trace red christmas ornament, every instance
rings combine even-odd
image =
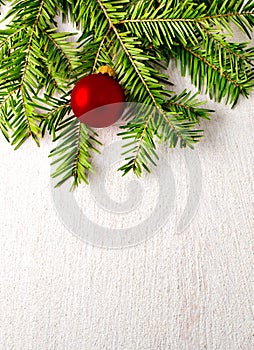
[[[114,73],[113,69],[107,66],[102,66],[97,74],[90,74],[78,81],[73,90],[71,96],[71,106],[74,114],[79,120],[89,126],[98,128],[110,126],[119,119],[123,110],[123,103],[125,100],[123,89],[113,77]]]

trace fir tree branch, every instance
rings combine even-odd
[[[42,0],[39,7],[37,16],[36,17],[29,36],[29,39],[26,53],[25,58],[23,71],[21,75],[21,81],[19,87],[17,91],[20,91],[22,100],[23,113],[23,117],[21,121],[17,124],[17,118],[12,125],[17,125],[17,128],[12,137],[13,139],[12,144],[18,143],[17,149],[31,134],[38,146],[39,144],[38,137],[40,130],[32,120],[27,112],[28,112],[26,95],[25,91],[24,84],[29,63],[29,59],[32,46],[32,42],[35,31],[37,25],[42,12],[43,5],[45,0]],[[27,130],[21,134],[19,129],[25,123]]]
[[[39,19],[41,15],[43,7],[45,0],[41,0],[40,5],[38,11],[38,13],[36,17],[30,33],[29,38],[28,45],[26,53],[25,60],[22,77],[21,78],[20,88],[22,89],[23,88],[23,84],[26,76],[26,72],[28,67],[30,54],[32,46],[32,42],[35,31],[36,26],[38,25]]]
[[[61,55],[66,62],[67,67],[65,67],[71,71],[72,71],[74,67],[73,68],[72,63],[70,59],[67,55],[65,51],[64,51],[59,43],[57,43],[56,39],[54,39],[52,35],[47,30],[43,29],[43,32],[48,38],[56,48],[56,49],[60,51]]]
[[[33,106],[36,109],[44,112],[43,114],[39,114],[40,121],[40,127],[42,131],[42,136],[44,136],[46,129],[51,136],[55,139],[57,132],[63,128],[66,122],[69,122],[69,119],[65,120],[65,123],[62,121],[71,113],[71,108],[70,103],[67,98],[63,97],[59,99],[51,96],[44,96],[44,98],[36,97]],[[45,98],[46,97],[47,103],[45,106]]]
[[[228,59],[223,66],[223,70],[220,68],[222,63],[219,55],[213,56],[208,55],[205,49],[201,49],[198,47],[189,47],[179,46],[173,51],[178,64],[179,63],[181,67],[181,71],[182,75],[185,75],[188,69],[192,79],[192,83],[200,89],[204,86],[211,97],[220,102],[226,96],[226,103],[230,103],[233,107],[237,102],[240,95],[241,94],[247,97],[251,89],[254,85],[253,69],[249,66],[243,67],[242,62],[240,65],[243,69],[239,69],[235,71],[231,71],[231,63]],[[253,57],[253,51],[252,49],[249,55]],[[237,63],[233,66],[236,67]]]
[[[254,25],[254,1],[235,0],[198,0],[194,2],[190,0],[148,0],[119,1],[101,0],[60,0],[56,2],[52,0],[13,0],[6,19],[11,19],[11,24],[0,33],[0,129],[8,140],[8,131],[12,133],[11,140],[18,148],[31,134],[36,141],[47,132],[52,136],[53,140],[60,142],[51,153],[57,166],[54,176],[61,176],[60,184],[73,176],[73,187],[82,181],[88,182],[87,174],[92,170],[92,153],[97,150],[96,145],[100,144],[94,132],[80,123],[70,112],[69,92],[77,80],[87,74],[94,73],[99,65],[109,64],[114,68],[118,80],[125,90],[127,102],[138,102],[139,108],[122,128],[121,136],[124,140],[128,140],[125,148],[126,162],[121,168],[124,174],[131,170],[139,176],[143,170],[150,171],[150,165],[155,164],[158,158],[154,137],[168,142],[170,147],[175,147],[178,143],[182,147],[192,147],[202,137],[202,131],[195,129],[201,118],[208,119],[212,111],[202,107],[196,94],[192,95],[184,91],[178,95],[168,90],[168,77],[160,71],[159,65],[173,56],[180,65],[182,74],[189,72],[193,83],[201,89],[204,85],[211,98],[220,101],[225,97],[233,106],[241,95],[247,97],[254,84],[253,60],[254,56],[254,49],[248,47],[248,43],[231,43],[223,32],[225,30],[232,36],[231,23],[235,24],[250,37],[251,29]],[[66,18],[76,24],[83,32],[77,46],[67,40],[72,33],[57,33],[55,19],[59,11]],[[54,92],[60,93],[59,98],[53,97]],[[43,97],[37,98],[39,91]]]
[[[56,186],[59,186],[73,176],[73,183],[71,189],[72,190],[80,183],[83,181],[88,183],[87,172],[95,172],[91,164],[91,152],[99,152],[96,147],[96,144],[101,146],[100,142],[96,138],[97,134],[87,128],[85,125],[81,123],[74,117],[69,120],[63,129],[63,131],[53,140],[56,141],[61,138],[61,144],[51,151],[50,155],[53,159],[52,165],[60,163],[52,175],[54,177],[62,177]]]
[[[166,102],[165,107],[167,107],[173,112],[175,112],[182,115],[183,116],[185,120],[189,120],[198,123],[200,122],[200,119],[204,119],[208,120],[210,119],[209,117],[212,112],[215,112],[212,110],[199,107],[205,103],[201,101],[197,100],[198,92],[194,94],[191,97],[191,93],[184,90],[179,95],[175,94]]]
[[[125,54],[134,72],[143,86],[148,99],[146,97],[145,101],[152,103],[156,110],[164,120],[163,123],[168,125],[177,140],[179,139],[181,140],[180,145],[185,146],[186,144],[185,135],[182,134],[183,129],[176,127],[175,120],[171,121],[164,112],[161,105],[155,97],[145,78],[147,74],[144,73],[144,71],[140,70],[141,67],[137,65],[134,52],[135,50],[137,53],[135,46],[131,44],[129,38],[126,42],[126,37],[120,34],[107,12],[105,7],[103,5],[101,0],[97,0],[103,12],[109,23],[109,26],[115,34],[116,39],[119,43],[119,45]],[[133,171],[138,175],[140,175],[140,168],[138,164],[139,157],[141,153],[140,151],[141,149],[148,154],[149,154],[148,146],[154,148],[154,142],[146,142],[146,147],[142,145],[145,139],[145,137],[150,140],[149,134],[151,129],[149,127],[152,121],[154,113],[149,113],[143,123],[142,133],[138,130],[135,136],[136,140],[138,138],[140,144],[136,148],[136,153],[133,157],[132,166]],[[149,165],[144,161],[140,161],[140,164],[147,170]],[[131,167],[125,168],[120,168],[124,170],[124,174],[131,170]],[[158,124],[157,127],[162,123],[161,119],[157,118],[156,120]],[[132,123],[128,123],[127,127],[132,130]],[[123,133],[118,134],[120,135],[128,135],[128,130]],[[149,160],[153,159],[151,156]],[[164,95],[167,93],[164,91]],[[133,42],[135,39],[133,37]],[[190,144],[188,141],[188,145]]]
[[[197,18],[147,18],[127,19],[119,21],[118,24],[133,23],[165,23],[178,22],[182,22],[187,23],[185,22],[198,23],[203,22],[209,20],[221,18],[227,18],[244,16],[253,16],[254,12],[237,12],[233,13],[229,13],[219,14],[209,16],[205,16]]]
[[[98,48],[95,58],[92,70],[92,73],[94,73],[96,68],[101,51],[103,48],[103,46],[111,30],[111,29],[110,25],[107,31],[103,37]]]
[[[78,69],[82,66],[78,56],[79,50],[76,44],[65,39],[70,38],[74,35],[71,33],[58,33],[55,28],[49,29],[43,28],[41,31],[40,44],[43,48],[43,58],[46,65],[47,70],[52,77],[57,83],[58,87],[58,90],[66,91],[79,77]],[[46,88],[46,94],[51,95],[48,90]]]
[[[203,83],[207,82],[207,92],[209,92],[211,98],[220,101],[226,92],[219,90],[223,85],[227,86],[225,80],[234,86],[237,90],[228,89],[227,93],[227,101],[234,105],[237,101],[240,94],[247,96],[251,87],[253,86],[253,80],[252,69],[250,65],[253,58],[253,50],[249,50],[246,45],[238,45],[227,41],[224,34],[220,33],[219,29],[214,28],[214,24],[218,26],[220,24],[228,30],[228,24],[224,21],[223,17],[231,17],[232,21],[238,25],[242,24],[242,28],[246,34],[249,34],[249,28],[254,22],[254,4],[248,3],[244,5],[242,0],[238,1],[234,3],[226,1],[219,3],[213,1],[208,12],[202,1],[192,12],[191,10],[195,5],[189,1],[182,3],[177,3],[168,10],[166,3],[162,1],[160,9],[155,10],[151,8],[146,13],[146,8],[140,2],[135,9],[139,18],[128,18],[118,22],[125,25],[125,27],[140,38],[145,36],[152,44],[158,46],[165,45],[179,53],[175,56],[181,61],[182,73],[186,74],[186,66],[189,66],[189,71],[192,77],[194,84],[200,88]],[[192,56],[196,56],[194,61],[189,55],[184,55],[183,50],[188,51]],[[206,73],[214,79],[211,83],[207,81]],[[222,22],[213,23],[215,18],[223,18]],[[174,27],[173,24],[180,22],[183,27]],[[220,75],[222,81],[222,85],[218,80]],[[179,45],[182,49],[173,49]],[[239,20],[239,16],[244,18]]]
[[[21,75],[21,81],[18,90],[21,93],[23,110],[23,115],[26,119],[25,123],[27,127],[27,132],[22,134],[24,137],[20,139],[18,136],[20,136],[20,132],[18,129],[14,132],[13,136],[13,140],[12,144],[19,142],[17,147],[18,147],[31,135],[38,145],[39,145],[38,136],[39,132],[39,128],[32,121],[27,113],[28,108],[27,107],[27,102],[24,84],[29,63],[29,59],[31,51],[32,46],[32,42],[35,31],[35,29],[37,25],[42,12],[43,5],[45,0],[41,0],[37,16],[36,17],[29,36],[29,39],[26,53],[25,58],[23,71]],[[22,124],[19,123],[18,126],[20,127]]]
[[[147,9],[143,3],[138,3],[134,12],[138,14],[138,18],[126,18],[118,23],[125,25],[127,29],[139,37],[146,36],[152,42],[157,45],[166,43],[170,48],[176,38],[185,45],[190,41],[194,44],[196,43],[196,26],[201,25],[223,27],[232,34],[232,30],[228,24],[228,19],[235,24],[245,33],[250,37],[250,31],[254,24],[254,4],[250,2],[244,5],[244,0],[234,2],[233,7],[231,2],[225,0],[219,8],[217,1],[213,1],[208,10],[202,1],[195,8],[193,2],[189,1],[181,2],[176,2],[173,6],[173,1],[169,2],[172,6],[168,8],[168,3],[162,2],[161,6],[156,9],[152,8]]]
[[[169,111],[167,114],[168,120],[170,120],[170,124],[174,125],[175,130],[182,135],[180,142],[180,147],[183,148],[187,146],[193,149],[195,143],[199,142],[199,141],[203,136],[203,130],[199,130],[195,129],[197,121],[192,122],[187,120],[183,116],[171,111],[173,109],[169,107]],[[167,122],[161,124],[160,128],[156,131],[160,139],[165,142],[169,141],[170,147],[175,148],[178,142],[178,139],[175,134],[172,133],[172,129],[168,127]]]
[[[245,11],[247,12],[240,12],[226,13],[213,15],[207,16],[205,16],[196,20],[196,22],[201,22],[205,20],[209,20],[221,18],[229,18],[229,19],[234,17],[238,17],[245,16],[243,17],[249,16],[253,16],[254,13],[249,11],[250,12]]]
[[[47,95],[51,96],[56,90],[60,92],[68,86],[68,80],[75,78],[74,71],[77,65],[78,59],[73,43],[70,43],[65,40],[72,34],[68,33],[55,33],[55,29],[50,27],[53,22],[53,17],[56,13],[56,8],[51,0],[37,0],[34,5],[27,1],[22,3],[19,1],[14,1],[13,6],[6,17],[14,16],[13,24],[4,31],[0,32],[0,36],[2,40],[0,48],[2,62],[1,63],[1,69],[4,73],[5,79],[1,81],[3,100],[0,99],[0,104],[3,108],[2,113],[9,122],[10,128],[14,130],[12,137],[12,143],[18,147],[31,135],[39,146],[38,138],[41,136],[40,130],[37,124],[37,116],[33,109],[33,97],[37,95],[39,90],[44,87]],[[18,71],[17,66],[21,68]],[[17,108],[15,104],[21,107]]]
[[[231,54],[236,57],[242,59],[240,60],[250,62],[247,55],[243,54],[241,50],[241,53],[238,53],[231,48],[229,43],[221,34],[221,40],[217,40],[219,39],[215,37],[217,36],[210,30],[209,31],[201,21],[199,24],[201,31],[205,31],[203,32],[208,35],[215,43],[223,49],[224,49],[230,54]],[[205,36],[204,37],[205,39]]]
[[[14,131],[12,137],[12,144],[17,144],[16,149],[31,135],[39,146],[38,138],[40,131],[36,124],[35,117],[33,120],[33,113],[30,107],[28,107],[29,99],[28,89],[34,91],[30,83],[33,76],[29,76],[29,83],[26,81],[27,77],[29,63],[32,47],[32,43],[36,28],[38,24],[42,11],[44,0],[42,0],[38,5],[38,10],[32,26],[30,30],[23,26],[14,31],[10,38],[6,39],[2,42],[1,47],[4,51],[9,50],[9,44],[14,45],[13,38],[22,32],[23,37],[26,41],[26,49],[19,55],[20,48],[15,50],[11,50],[10,55],[13,59],[13,65],[9,65],[7,69],[7,78],[2,83],[2,88],[6,90],[6,95],[1,102],[1,110],[3,116],[4,114],[10,123],[11,127]],[[17,72],[15,65],[15,61],[19,60],[20,56],[23,59],[20,72]],[[6,63],[7,58],[2,55],[2,65],[1,69],[3,70]],[[15,83],[10,85],[9,86],[11,79],[14,79]],[[8,111],[8,107],[11,107],[12,111]]]
[[[43,69],[44,75],[45,75],[45,79],[39,79],[39,85],[44,87],[45,90],[49,96],[52,96],[54,93],[56,91],[64,93],[63,87],[59,83],[53,73],[47,65],[47,61],[46,63],[44,59],[41,59],[40,62]],[[44,86],[42,85],[45,84]]]
[[[243,86],[235,80],[231,78],[228,74],[224,73],[221,69],[211,62],[205,57],[200,54],[193,49],[188,47],[185,47],[183,48],[201,61],[203,61],[207,66],[211,68],[215,71],[219,73],[220,75],[226,79],[236,87],[240,89],[240,91],[243,90]]]
[[[11,43],[11,40],[19,33],[25,30],[26,26],[23,26],[19,28],[13,31],[12,30],[12,34],[10,34],[6,37],[7,38],[3,40],[0,45],[0,50],[2,50],[5,45],[9,43],[8,48]],[[6,30],[4,30],[4,33],[6,33],[6,31],[10,32],[10,29]],[[1,30],[0,32],[1,34]]]

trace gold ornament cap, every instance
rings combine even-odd
[[[115,78],[116,76],[115,70],[111,67],[107,65],[103,66],[100,66],[97,72],[97,73],[106,74],[107,74],[111,77]]]

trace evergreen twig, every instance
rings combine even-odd
[[[100,144],[94,131],[79,122],[71,113],[69,94],[75,82],[86,74],[94,73],[100,65],[110,64],[114,69],[119,82],[125,90],[127,101],[136,102],[145,107],[123,125],[119,134],[127,142],[124,148],[125,162],[120,168],[125,174],[132,170],[139,177],[144,169],[149,172],[151,164],[156,164],[157,154],[155,138],[168,142],[170,147],[174,147],[178,144],[182,147],[193,147],[202,135],[202,131],[196,128],[201,119],[210,119],[211,110],[204,108],[198,98],[199,92],[192,94],[185,90],[179,94],[168,89],[172,84],[161,70],[172,59],[176,60],[183,75],[190,74],[193,83],[200,90],[204,87],[209,96],[216,101],[224,101],[234,106],[240,97],[248,97],[254,83],[254,73],[253,69],[254,49],[248,42],[235,43],[232,24],[237,25],[250,40],[254,23],[254,4],[252,0],[202,0],[198,1],[162,0],[133,1],[87,0],[13,0],[10,4],[10,9],[6,17],[10,22],[5,29],[0,31],[0,129],[5,138],[17,148],[31,135],[39,146],[39,139],[48,133],[59,143],[50,154],[57,167],[53,176],[61,177],[59,185],[71,177],[73,178],[73,188],[83,181],[88,182],[87,172],[93,171],[92,163],[92,154]],[[82,33],[76,44],[69,40],[74,33],[59,33],[55,19],[60,12],[62,19],[73,22]],[[6,4],[0,0],[1,6]]]

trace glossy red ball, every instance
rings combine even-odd
[[[90,74],[78,81],[73,90],[71,96],[71,106],[74,114],[79,120],[89,126],[101,128],[102,127],[106,127],[116,122],[121,116],[123,109],[123,103],[125,99],[123,90],[119,83],[107,74],[97,73],[99,74]]]

